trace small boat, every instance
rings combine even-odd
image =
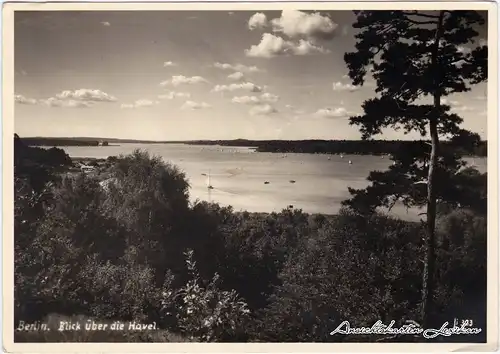
[[[347,162],[350,164],[352,164],[352,161],[350,160]]]
[[[296,181],[295,180],[291,180],[288,182],[292,183],[296,183]]]
[[[210,178],[210,171],[207,176],[207,188],[210,190],[215,188],[211,185]]]
[[[331,160],[331,157],[328,157],[328,160]]]
[[[344,158],[344,157],[341,153],[340,158]]]
[[[270,182],[269,181],[265,181],[264,184],[269,184]]]

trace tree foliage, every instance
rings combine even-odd
[[[362,85],[368,70],[376,82],[375,97],[363,103],[364,114],[350,118],[350,124],[359,126],[363,139],[367,139],[387,128],[402,129],[406,133],[414,131],[430,138],[430,151],[413,151],[411,160],[398,154],[394,157],[399,168],[382,173],[373,173],[369,176],[373,185],[365,190],[351,190],[355,200],[345,204],[356,205],[356,199],[370,203],[363,211],[371,212],[378,206],[388,205],[388,198],[402,199],[405,204],[420,204],[425,194],[427,236],[423,275],[421,320],[426,326],[434,310],[435,264],[436,257],[435,226],[439,199],[450,194],[446,186],[454,182],[452,176],[456,175],[461,162],[458,155],[451,153],[443,154],[440,150],[440,139],[446,138],[465,143],[472,139],[458,139],[468,134],[458,127],[462,120],[459,116],[450,112],[450,107],[442,102],[447,95],[469,91],[471,86],[487,79],[487,47],[475,39],[478,35],[477,28],[485,23],[483,16],[476,11],[455,11],[443,10],[431,12],[415,10],[411,11],[356,11],[357,19],[353,26],[360,29],[360,33],[356,34],[356,52],[346,53],[344,58],[349,68],[349,75],[355,85]],[[422,163],[420,170],[428,175],[425,180],[413,181],[417,173],[417,161]],[[418,183],[424,183],[426,188],[413,187]]]
[[[479,136],[461,129],[462,117],[450,112],[450,105],[441,104],[441,98],[454,93],[469,91],[471,85],[487,79],[487,46],[478,40],[476,28],[484,23],[483,15],[473,11],[443,11],[442,31],[439,41],[436,65],[432,61],[439,14],[435,12],[411,11],[356,11],[357,21],[353,26],[362,30],[356,36],[356,51],[344,56],[354,85],[363,85],[366,77],[371,75],[375,80],[377,97],[367,100],[362,106],[364,114],[352,117],[349,123],[359,127],[364,139],[369,139],[383,132],[385,128],[402,129],[404,133],[417,132],[424,137],[429,136],[429,123],[432,116],[437,116],[437,132],[441,138],[450,139],[451,145],[463,151],[470,151],[479,144]],[[365,205],[369,212],[381,206],[389,207],[394,200],[400,200],[408,207],[425,205],[427,196],[426,184],[415,184],[426,180],[430,159],[431,148],[429,143],[422,142],[393,153],[392,157],[396,164],[385,172],[373,172],[369,177],[370,187],[360,190],[350,189],[353,199],[345,204],[352,206]],[[436,171],[437,199],[447,201],[454,193],[441,191],[441,187],[452,186],[456,183],[456,174],[464,165],[455,149],[440,149],[440,157]],[[438,95],[440,99],[438,106],[427,99]],[[467,199],[462,198],[458,203],[467,206]]]

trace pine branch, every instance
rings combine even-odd
[[[393,24],[391,24],[387,26],[382,29],[378,32],[376,32],[377,37],[379,35],[381,35],[387,33],[387,32],[395,27]]]

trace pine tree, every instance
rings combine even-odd
[[[476,11],[428,11],[411,10],[407,11],[355,11],[358,20],[352,26],[359,29],[354,52],[346,53],[344,59],[349,69],[349,75],[354,85],[364,85],[366,74],[371,74],[376,82],[376,97],[363,103],[364,114],[350,118],[350,124],[359,126],[363,139],[369,139],[386,128],[403,129],[405,133],[418,132],[424,137],[430,137],[430,143],[423,141],[420,148],[410,151],[402,151],[392,157],[396,164],[386,173],[373,171],[370,178],[372,185],[364,190],[350,190],[354,197],[348,204],[365,202],[372,206],[393,205],[396,199],[402,199],[407,206],[426,205],[426,226],[425,255],[423,275],[421,318],[423,326],[428,325],[434,292],[435,252],[435,228],[438,200],[451,193],[444,190],[452,177],[458,173],[464,164],[456,153],[440,148],[440,140],[447,139],[457,141],[470,135],[465,130],[458,128],[463,119],[450,111],[450,106],[446,104],[445,97],[451,94],[469,91],[471,86],[487,80],[487,41],[479,40],[477,28],[485,23],[484,16]]]

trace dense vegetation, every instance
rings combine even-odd
[[[257,152],[277,152],[284,153],[288,152],[307,153],[349,154],[370,155],[391,155],[403,150],[414,150],[426,144],[426,141],[384,140],[306,140],[302,141],[267,141],[258,144]],[[462,155],[467,155],[486,156],[487,152],[487,143],[484,141],[479,141],[477,145],[467,151],[451,142],[443,144],[445,149],[456,151]]]
[[[60,150],[44,150],[27,147],[16,136],[15,199],[15,327],[19,321],[53,320],[54,316],[94,318],[101,322],[126,321],[156,322],[161,330],[144,333],[71,333],[66,337],[56,331],[47,334],[16,332],[16,341],[303,341],[326,342],[384,340],[382,336],[329,336],[330,332],[344,320],[349,320],[352,326],[370,326],[379,319],[388,324],[393,319],[399,324],[416,318],[420,297],[423,252],[422,225],[393,219],[379,214],[362,216],[346,208],[338,216],[308,215],[297,209],[268,214],[236,213],[230,208],[202,202],[188,203],[189,184],[184,174],[174,166],[144,152],[109,159],[96,174],[79,173],[62,177],[61,173],[72,161]],[[485,341],[486,295],[486,217],[471,208],[455,209],[441,215],[438,221],[439,267],[436,271],[436,309],[432,316],[434,328],[454,319],[473,319],[475,327],[483,328],[481,335],[436,339],[472,342]],[[402,336],[388,341],[428,341],[420,337]],[[39,176],[50,182],[39,185]]]

